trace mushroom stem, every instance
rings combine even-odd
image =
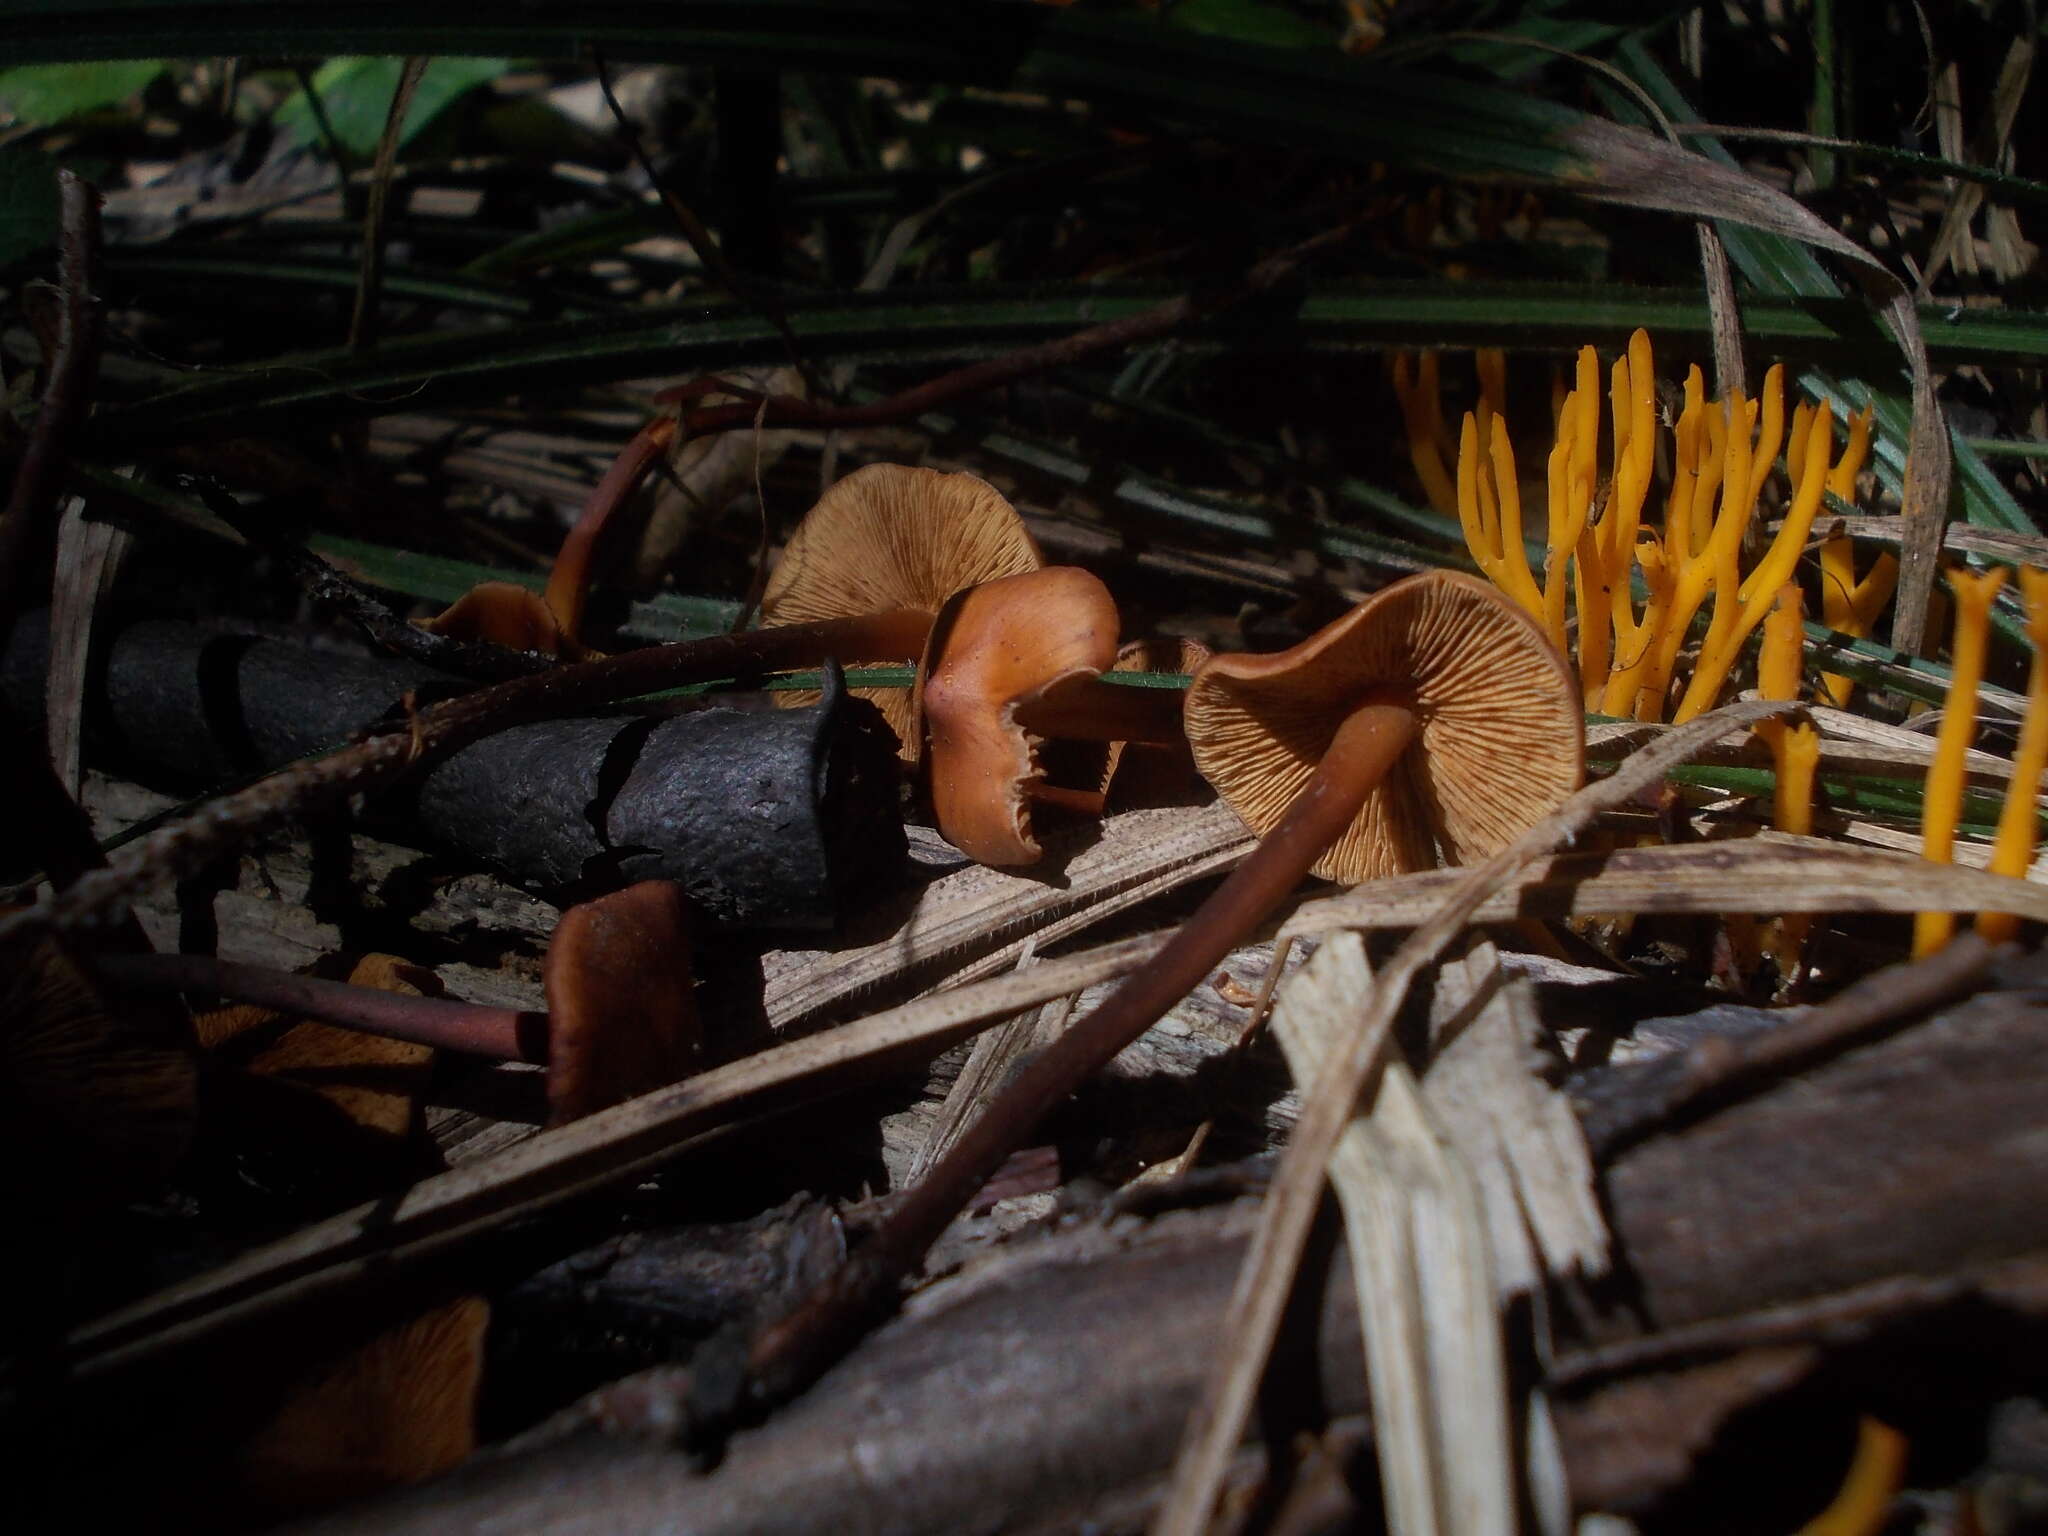
[[[1183,691],[1178,688],[1117,685],[1094,678],[1079,678],[1059,685],[1044,696],[1017,705],[1014,719],[1032,733],[1049,739],[1128,742],[1171,746],[1186,739],[1182,719]]]
[[[594,487],[576,523],[566,535],[555,560],[543,599],[571,642],[580,640],[580,630],[598,544],[617,512],[672,446],[679,426],[675,415],[662,415],[643,425]]]
[[[773,1400],[797,1389],[823,1368],[874,1314],[892,1302],[898,1285],[1011,1151],[1043,1117],[1186,995],[1297,885],[1324,850],[1343,833],[1416,734],[1420,718],[1411,704],[1381,695],[1369,698],[1343,720],[1314,774],[1258,845],[1143,968],[1129,976],[1106,1000],[1027,1062],[921,1181],[905,1192],[878,1229],[798,1309],[758,1334],[749,1357],[755,1392]]]
[[[107,985],[124,991],[154,993],[201,992],[234,999],[358,1031],[500,1060],[547,1062],[548,1015],[393,992],[193,955],[106,955],[95,957],[94,971]]]

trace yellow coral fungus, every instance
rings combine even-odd
[[[1748,496],[1753,437],[1759,404],[1738,394],[1704,413],[1710,447],[1701,460],[1688,537],[1693,551],[1678,562],[1673,580],[1673,593],[1643,685],[1645,718],[1658,718],[1676,666],[1678,654],[1693,619],[1710,589],[1728,590],[1730,602],[1720,624],[1724,637],[1735,625],[1734,588],[1737,584],[1741,540],[1755,506]],[[1720,509],[1708,531],[1703,518],[1715,487],[1720,491]],[[1707,645],[1715,643],[1711,627]]]
[[[1674,720],[1683,724],[1714,705],[1747,637],[1761,624],[1779,588],[1790,579],[1820,505],[1829,458],[1832,418],[1824,406],[1814,414],[1802,461],[1802,473],[1791,508],[1774,541],[1750,576],[1737,581],[1733,550],[1739,543],[1739,531],[1729,543],[1717,545],[1721,556],[1715,572],[1715,610],[1709,633]],[[1745,499],[1750,512],[1762,478],[1750,471],[1743,483],[1749,488]],[[1731,438],[1728,483],[1736,481],[1734,442]],[[1766,397],[1774,393],[1767,379]]]
[[[1989,867],[1990,872],[2024,879],[2034,856],[2038,819],[2037,800],[2044,768],[2048,768],[2048,571],[2025,567],[2018,573],[2027,608],[2027,633],[2034,650],[2030,671],[2026,710],[2014,758],[2012,776],[2002,808]],[[2017,935],[2019,919],[2007,913],[1983,912],[1976,917],[1976,930],[1989,941],[2003,942]]]
[[[1860,583],[1855,576],[1853,542],[1846,534],[1837,534],[1823,541],[1819,554],[1823,619],[1829,628],[1857,638],[1867,635],[1895,589],[1899,570],[1897,559],[1888,552],[1880,553],[1867,576]],[[1873,407],[1867,406],[1851,419],[1848,441],[1841,458],[1828,475],[1828,493],[1844,500],[1854,500],[1857,479],[1869,452]],[[1853,693],[1853,680],[1842,674],[1828,673],[1821,676],[1824,695],[1837,707],[1846,707]]]
[[[1827,1508],[1800,1529],[1799,1536],[1874,1536],[1885,1528],[1894,1503],[1903,1485],[1909,1447],[1905,1435],[1867,1414],[1860,1419],[1857,1447],[1841,1488]]]
[[[1779,830],[1809,836],[1813,826],[1813,792],[1819,757],[1819,739],[1816,727],[1809,720],[1779,720],[1763,721],[1751,729],[1772,751],[1775,774],[1773,825]],[[1800,696],[1804,634],[1802,600],[1798,586],[1788,582],[1779,589],[1765,623],[1758,668],[1760,693],[1765,699],[1792,700]],[[1788,983],[1796,978],[1811,918],[1790,913],[1779,919],[1773,950],[1781,981]]]
[[[1439,389],[1439,359],[1435,351],[1424,351],[1413,374],[1409,353],[1396,353],[1393,362],[1393,385],[1403,416],[1410,459],[1432,508],[1443,516],[1458,513],[1457,491],[1443,461],[1449,438],[1443,420]]]
[[[1975,703],[1982,674],[1991,605],[2006,579],[2007,571],[1996,568],[1980,575],[1958,570],[1950,573],[1947,581],[1954,596],[1955,619],[1951,652],[1951,681],[1924,790],[1922,852],[1925,859],[1944,864],[1952,862],[1954,836],[1960,812],[1965,773],[1965,759],[1975,731]],[[1922,912],[1915,916],[1913,955],[1920,959],[1941,949],[1953,934],[1954,919],[1949,912]]]
[[[1487,462],[1482,462],[1478,421],[1469,411],[1463,418],[1458,464],[1457,509],[1472,557],[1491,581],[1540,621],[1545,613],[1544,600],[1530,569],[1523,534],[1521,505],[1512,450],[1505,428],[1494,430]]]

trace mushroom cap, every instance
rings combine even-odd
[[[1009,866],[1034,863],[1042,853],[1031,832],[1029,788],[1040,776],[1034,738],[1016,719],[1017,711],[1070,681],[1097,678],[1116,658],[1118,617],[1114,601],[1100,579],[1076,567],[1049,567],[994,580],[956,595],[935,620],[919,675],[917,709],[924,722],[933,806],[942,834],[969,856],[986,865]]]
[[[419,622],[420,628],[459,640],[491,643],[513,650],[582,659],[587,653],[565,630],[542,596],[512,582],[490,581],[478,583],[439,615]]]
[[[1012,505],[996,489],[974,476],[879,462],[856,470],[830,487],[795,529],[762,595],[762,624],[786,625],[905,609],[935,612],[957,591],[990,580],[1040,568],[1045,561]],[[877,703],[913,759],[918,737],[908,689],[856,689],[855,694]],[[815,694],[780,693],[776,701],[790,708],[815,701]]]
[[[549,944],[543,977],[549,1012],[548,1125],[560,1125],[686,1077],[695,1065],[700,1039],[690,964],[689,912],[680,886],[668,881],[647,881],[572,907],[562,915]]]
[[[1583,701],[1574,673],[1533,618],[1490,584],[1459,572],[1433,571],[1395,582],[1307,640],[1273,655],[1218,654],[1195,673],[1184,704],[1188,738],[1199,769],[1246,822],[1262,834],[1276,823],[1311,777],[1343,718],[1370,698],[1412,702],[1420,718],[1417,734],[1344,833],[1312,868],[1318,876],[1350,883],[1452,863],[1465,863],[1500,850],[1561,803],[1583,780]]]

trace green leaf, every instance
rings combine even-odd
[[[1338,36],[1329,28],[1311,21],[1287,6],[1267,0],[1179,0],[1164,12],[1169,24],[1200,34],[1283,48],[1334,47]]]
[[[160,60],[122,62],[34,65],[0,71],[0,117],[19,125],[47,126],[123,101],[141,91],[168,67]]]
[[[332,58],[315,73],[312,82],[337,138],[346,150],[362,158],[372,155],[380,141],[404,62],[403,58],[379,56]],[[407,113],[400,142],[409,142],[459,97],[503,74],[511,65],[509,59],[442,57],[428,63]],[[319,126],[303,91],[296,92],[278,110],[275,122],[301,146],[320,142]]]
[[[39,153],[19,145],[0,147],[0,267],[13,262],[55,241],[58,227],[59,207],[54,161]]]

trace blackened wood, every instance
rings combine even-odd
[[[815,708],[752,713],[714,707],[661,720],[635,716],[569,719],[517,726],[452,753],[379,803],[380,815],[532,887],[580,895],[649,879],[675,879],[713,922],[780,929],[829,930],[861,892],[893,879],[905,860],[892,737],[872,706],[838,692]],[[117,631],[95,668],[88,696],[88,723],[96,747],[196,786],[272,769],[341,741],[399,708],[410,690],[421,703],[469,686],[416,663],[315,650],[286,640],[208,633],[188,625],[144,621]],[[0,664],[0,703],[23,716],[39,710],[47,640],[40,614],[18,623]]]

